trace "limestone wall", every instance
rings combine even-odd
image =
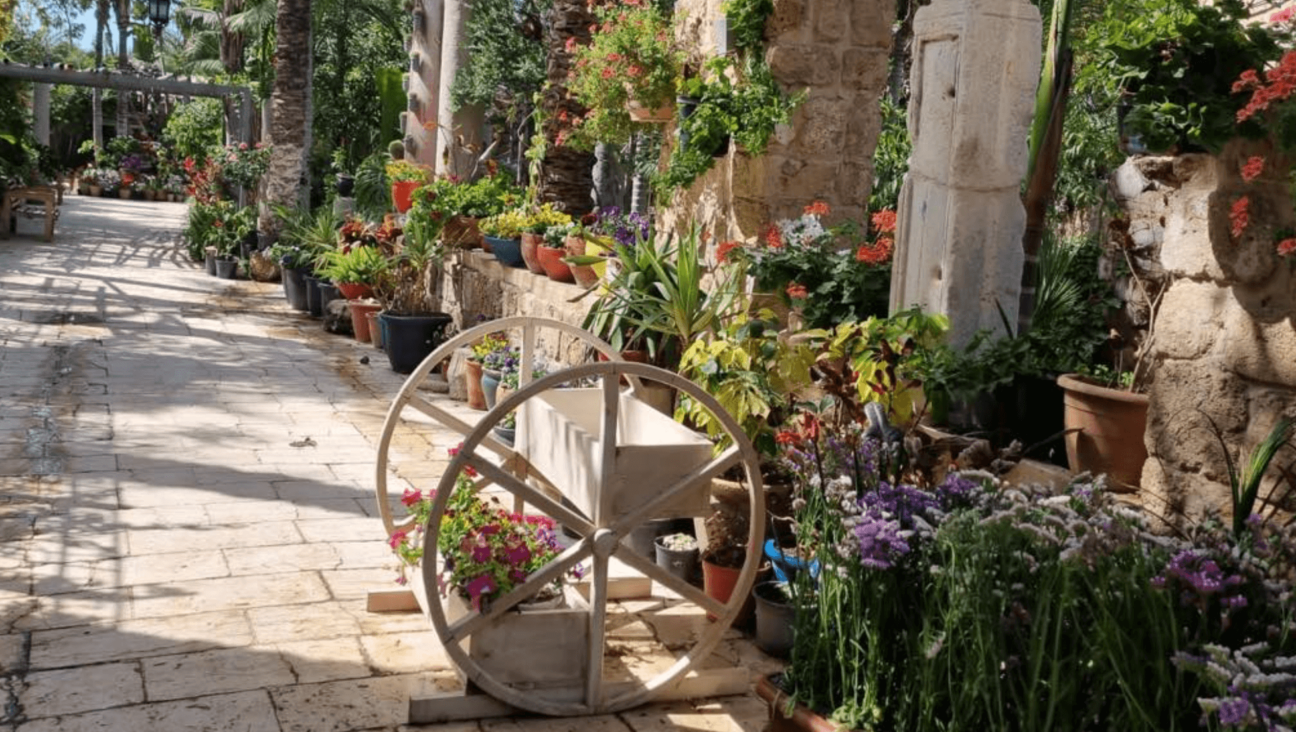
[[[579,326],[584,319],[592,296],[573,301],[586,291],[578,285],[559,283],[526,270],[501,265],[493,256],[479,250],[454,252],[448,259],[440,285],[441,310],[454,316],[456,325],[461,328],[471,327],[486,319],[517,316],[527,316],[553,319]],[[538,345],[548,358],[576,364],[583,360],[584,348],[565,336],[559,338],[552,332],[541,333]]]
[[[754,159],[733,149],[687,191],[676,195],[662,217],[663,228],[669,231],[689,221],[700,223],[719,239],[751,239],[772,219],[798,216],[810,200],[826,200],[833,208],[832,220],[863,218],[873,179],[872,158],[880,127],[879,98],[885,88],[895,0],[774,0],[775,9],[766,27],[766,57],[775,76],[790,93],[808,89],[808,96],[788,129],[781,130],[764,156]],[[677,32],[694,55],[714,55],[716,47],[712,23],[722,16],[720,0],[678,0],[676,12],[685,16]]]
[[[1271,157],[1268,174],[1250,183],[1243,182],[1238,171],[1248,156],[1271,154],[1264,146],[1234,144],[1218,157],[1201,154],[1132,160],[1122,170],[1119,193],[1130,220],[1128,243],[1137,269],[1166,285],[1148,337],[1151,368],[1149,420],[1145,440],[1150,456],[1143,471],[1142,492],[1150,507],[1198,517],[1212,508],[1227,511],[1230,503],[1224,456],[1206,417],[1218,424],[1232,453],[1248,452],[1266,436],[1281,415],[1296,416],[1296,274],[1292,265],[1275,254],[1277,233],[1296,226],[1284,168]],[[1235,240],[1230,233],[1230,207],[1243,195],[1249,196],[1249,227]]]

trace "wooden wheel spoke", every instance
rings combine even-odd
[[[600,427],[600,437],[602,450],[600,483],[605,489],[612,485],[616,472],[617,438],[621,396],[618,378],[614,375],[603,375],[603,411]],[[596,495],[594,517],[596,524],[603,525],[606,519],[607,507],[601,495],[603,491],[599,491]]]
[[[466,437],[474,430],[473,426],[417,395],[410,395],[407,399],[407,405],[419,412],[458,432],[461,436]],[[514,451],[488,434],[481,441],[481,445],[498,455],[506,459],[512,457]]]
[[[596,710],[601,704],[603,691],[602,686],[607,597],[608,571],[608,558],[596,552],[593,557],[593,564],[590,589],[590,619],[588,655],[588,665],[586,675],[585,701],[590,710]]]
[[[701,607],[714,615],[722,615],[727,605],[709,596],[703,591],[671,574],[648,559],[631,551],[624,551],[616,555],[619,560],[657,582],[681,595],[685,599]]]
[[[593,527],[588,520],[557,502],[535,487],[531,486],[494,464],[473,453],[467,459],[467,463],[477,470],[481,475],[515,495],[523,497],[527,503],[539,509],[552,518],[584,536],[589,536],[593,531]]]
[[[632,528],[651,518],[660,510],[678,498],[679,494],[695,487],[698,482],[709,481],[741,461],[742,455],[737,446],[732,446],[708,463],[696,469],[636,509],[628,513],[614,524],[611,528],[619,534],[624,536]]]
[[[532,574],[522,583],[509,592],[490,602],[487,612],[472,612],[453,624],[448,625],[446,635],[442,642],[446,645],[457,642],[483,628],[489,623],[532,595],[542,587],[559,579],[582,559],[587,554],[591,552],[592,540],[587,538],[569,547],[550,562]]]

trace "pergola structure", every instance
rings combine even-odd
[[[168,79],[151,78],[105,70],[89,71],[21,65],[5,62],[0,64],[0,77],[36,82],[38,91],[43,84],[66,84],[118,90],[220,98],[239,96],[237,141],[252,142],[253,136],[254,106],[250,87]],[[48,144],[49,113],[49,95],[38,93],[35,107],[36,127],[39,139],[41,129],[45,129],[45,139],[40,141]]]

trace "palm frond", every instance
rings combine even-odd
[[[275,25],[277,4],[269,0],[258,0],[245,6],[243,11],[231,15],[227,20],[228,29],[249,36],[259,35],[266,28]]]

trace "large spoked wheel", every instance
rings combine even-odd
[[[703,389],[676,374],[650,366],[618,360],[577,366],[537,379],[502,401],[471,427],[414,393],[417,383],[431,368],[426,362],[410,378],[388,415],[384,445],[406,405],[465,434],[464,444],[440,478],[425,534],[422,570],[423,605],[445,649],[469,680],[491,695],[518,708],[544,714],[567,716],[616,712],[648,701],[710,656],[742,608],[757,572],[764,521],[764,503],[757,456],[738,424]],[[563,524],[581,537],[511,591],[451,622],[437,596],[439,560],[436,546],[443,517],[458,474],[470,467],[480,476],[473,488],[479,491],[492,486]],[[736,466],[745,470],[749,509],[747,555],[730,599],[722,603],[632,551],[622,540],[643,523],[670,513],[683,497],[696,494],[702,484]],[[516,607],[556,581],[562,581],[578,565],[586,566],[589,581],[585,671],[580,688],[529,683],[516,685],[500,679],[468,653],[466,640],[495,626],[517,621]],[[592,482],[602,486],[617,484],[622,495],[639,496],[625,509],[599,500],[583,512],[561,498],[583,487],[557,485],[531,461],[521,432],[517,452],[493,439],[492,430],[506,415],[575,381],[595,382],[601,409],[595,432],[600,475]],[[612,682],[605,679],[604,659],[609,650],[607,632],[609,561],[614,558],[714,617],[674,663],[651,678]],[[650,382],[669,386],[710,409],[732,439],[732,446],[715,456],[707,456],[670,484],[636,483],[634,473],[618,473],[618,456],[632,449],[617,442],[629,428],[625,420],[636,407],[622,392],[622,379],[630,384],[630,397]],[[528,342],[534,348],[534,328],[551,327],[583,338],[613,359],[610,347],[565,324],[522,318],[497,321],[463,334],[443,348],[451,348],[509,326],[523,327],[524,374],[529,373]],[[380,507],[388,531],[401,528],[390,519],[385,490],[379,490]],[[380,485],[386,457],[384,448],[379,457]]]

